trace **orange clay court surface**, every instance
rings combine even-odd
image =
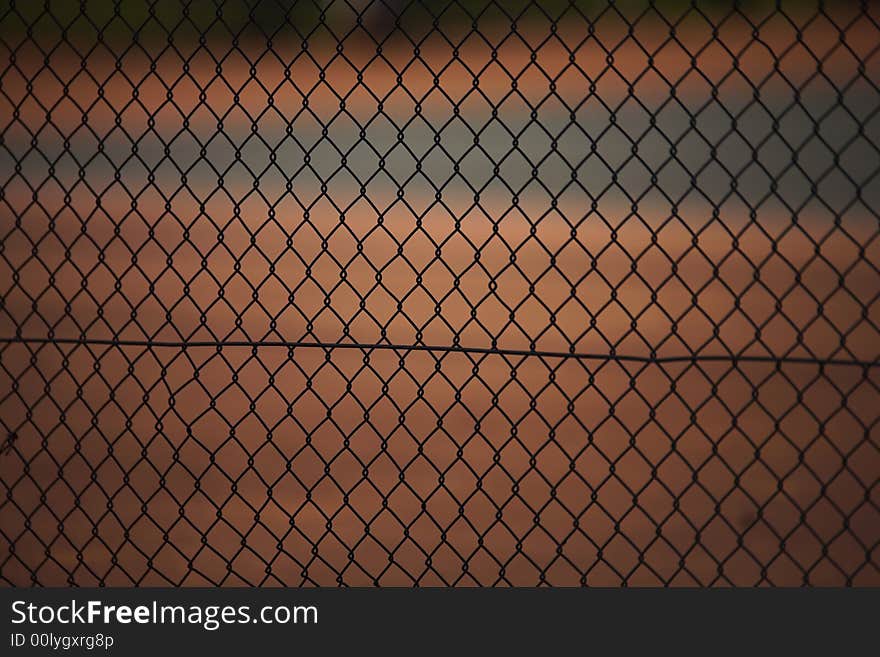
[[[0,419],[16,436],[0,458],[0,478],[8,494],[0,505],[0,579],[7,584],[87,585],[242,584],[524,585],[803,584],[880,584],[880,516],[877,369],[843,365],[706,362],[657,363],[454,351],[266,346],[110,346],[10,342],[0,346]],[[354,148],[347,172],[319,134],[322,123],[338,143],[358,144],[357,129],[377,113],[377,97],[398,127],[420,112],[426,125],[443,126],[460,100],[462,120],[483,126],[494,102],[503,121],[527,123],[526,102],[555,113],[548,80],[515,42],[492,55],[476,42],[463,49],[457,63],[438,41],[395,79],[412,55],[396,44],[362,78],[338,58],[317,75],[335,52],[317,42],[311,63],[296,50],[260,59],[252,74],[239,53],[227,58],[220,80],[203,51],[183,74],[178,56],[161,57],[153,74],[134,53],[119,76],[108,59],[95,56],[86,69],[105,86],[79,73],[67,91],[24,52],[4,79],[0,113],[8,152],[28,154],[17,172],[4,165],[1,335],[157,341],[292,341],[497,348],[642,356],[747,354],[877,361],[880,318],[877,219],[863,203],[847,207],[836,227],[833,212],[816,201],[793,213],[776,199],[751,204],[731,196],[718,203],[691,193],[675,207],[634,173],[610,186],[610,171],[586,162],[577,187],[540,168],[550,190],[527,183],[530,166],[511,164],[496,176],[477,152],[464,157],[460,177],[442,156],[394,196],[416,161],[393,146],[397,129],[376,120],[364,137],[388,151],[388,173],[357,190],[380,156]],[[782,26],[773,24],[762,47],[747,48],[738,61],[743,75],[729,76],[732,59],[715,43],[692,62],[676,45],[662,49],[646,75],[646,54],[628,41],[614,52],[615,73],[607,71],[607,53],[591,41],[577,51],[576,62],[596,83],[593,96],[614,107],[632,92],[658,113],[672,82],[691,111],[707,101],[713,83],[726,103],[747,105],[750,83],[769,75],[767,97],[784,97],[782,74],[800,86],[817,68]],[[805,44],[829,55],[825,71],[832,81],[851,80],[861,57],[867,78],[877,80],[876,27],[856,27],[844,53],[829,30],[805,34]],[[551,41],[535,60],[554,79],[556,96],[575,106],[590,90],[562,47]],[[287,139],[273,158],[251,131],[277,146],[291,123],[314,146],[311,170],[303,169],[303,149]],[[599,142],[599,152],[627,171],[631,143],[613,132]],[[53,177],[29,148],[30,134],[45,124],[47,106],[54,124],[38,133],[41,150],[61,149]],[[588,156],[582,133],[570,132],[559,142],[570,162]],[[412,150],[426,154],[433,143],[415,122],[403,132]],[[598,131],[609,112],[589,101],[577,120]],[[687,179],[647,153],[648,170],[669,172],[668,190]],[[735,52],[751,38],[733,25],[719,39]],[[345,53],[363,68],[371,53],[354,38]],[[499,180],[524,176],[517,202]],[[659,48],[664,32],[645,27],[646,49]],[[52,68],[73,74],[80,62],[59,55]],[[708,37],[694,30],[681,39],[694,52]],[[730,181],[717,170],[702,174],[699,184]],[[451,150],[471,144],[444,131]],[[140,138],[139,160],[131,159],[131,138]],[[438,200],[430,184],[450,180]],[[474,181],[490,180],[474,203]],[[230,140],[217,140],[219,115]],[[539,135],[522,148],[542,149]],[[34,77],[29,96],[21,73]]]

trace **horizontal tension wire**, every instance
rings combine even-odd
[[[103,338],[55,338],[18,336],[14,337],[0,337],[0,344],[21,343],[67,345],[187,349],[192,348],[313,348],[436,352],[449,353],[472,353],[492,355],[645,363],[649,364],[711,362],[791,364],[809,364],[821,366],[848,366],[866,368],[880,367],[880,361],[873,361],[854,359],[826,359],[790,356],[731,355],[697,355],[651,356],[625,355],[614,353],[594,353],[541,350],[414,344],[298,341],[218,340],[142,340]]]

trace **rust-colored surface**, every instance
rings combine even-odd
[[[7,584],[436,584],[821,584],[879,584],[880,520],[877,369],[858,366],[721,362],[657,364],[477,353],[266,346],[126,347],[8,343],[0,347],[0,420],[17,433],[0,459],[5,500],[0,505],[0,579]],[[854,205],[840,216],[814,204],[795,213],[769,201],[752,215],[732,199],[713,218],[710,203],[689,200],[676,209],[654,194],[633,205],[609,194],[591,209],[589,197],[568,192],[551,208],[549,197],[529,190],[514,207],[509,194],[489,188],[475,207],[467,188],[449,186],[441,199],[415,184],[395,201],[393,185],[374,183],[362,199],[338,177],[322,199],[315,184],[289,190],[271,174],[256,192],[253,175],[240,168],[218,180],[165,171],[150,183],[134,168],[116,182],[97,164],[76,184],[76,165],[30,191],[39,162],[6,185],[1,213],[3,294],[0,334],[144,341],[317,341],[498,348],[642,356],[734,353],[876,361],[880,313],[876,215]],[[317,121],[331,121],[343,96],[355,120],[368,121],[381,99],[388,114],[404,121],[420,98],[429,123],[468,95],[475,72],[484,97],[497,102],[511,91],[511,70],[525,102],[540,103],[556,75],[555,93],[573,104],[588,91],[559,46],[540,49],[541,74],[515,43],[492,54],[474,42],[434,82],[428,70],[451,60],[447,48],[432,42],[400,78],[383,62],[368,68],[359,86],[350,65],[332,60],[332,52],[315,46],[316,65],[293,53],[262,58],[254,73],[237,53],[225,60],[221,77],[197,56],[182,78],[179,58],[160,59],[152,74],[134,54],[119,76],[109,60],[92,59],[64,93],[47,71],[35,76],[30,96],[14,72],[3,74],[2,120],[8,137],[51,120],[59,135],[83,136],[82,122],[106,136],[116,116],[128,135],[145,135],[145,157],[156,156],[151,134],[167,140],[186,124],[201,138],[218,133],[217,115],[234,135],[301,112],[304,94]],[[646,74],[647,55],[630,40],[614,51],[615,74],[593,41],[575,57],[607,103],[632,91],[646,100],[668,97],[671,79],[684,98],[757,80],[776,62],[789,80],[805,79],[816,67],[774,22],[766,39],[739,56],[737,79],[729,78],[731,48],[749,36],[733,26],[692,61],[676,47],[664,48]],[[818,30],[802,35],[813,52],[830,53],[824,70],[836,81],[852,77],[855,57],[840,52],[834,31]],[[875,70],[876,28],[859,24],[846,45]],[[80,64],[60,57],[51,67],[62,80]],[[387,60],[398,67],[412,52],[388,47]],[[681,37],[692,51],[708,37],[695,30]],[[643,44],[666,38],[657,26],[644,28]],[[357,62],[372,55],[355,42],[345,52]],[[257,173],[270,163],[252,154],[244,160]],[[40,63],[21,55],[19,69],[32,73]],[[92,78],[107,81],[100,101]],[[282,61],[296,61],[286,79]],[[623,37],[607,29],[606,44]]]

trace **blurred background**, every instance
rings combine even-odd
[[[264,2],[0,4],[0,366],[0,418],[7,436],[0,467],[6,497],[0,504],[0,579],[8,584],[645,584],[876,584],[880,579],[880,449],[877,438],[880,157],[880,17],[872,4],[799,2]]]

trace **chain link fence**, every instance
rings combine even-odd
[[[18,585],[880,585],[880,446],[878,442],[880,325],[880,13],[874,3],[621,1],[349,0],[4,2],[0,6],[0,482],[0,582]]]

